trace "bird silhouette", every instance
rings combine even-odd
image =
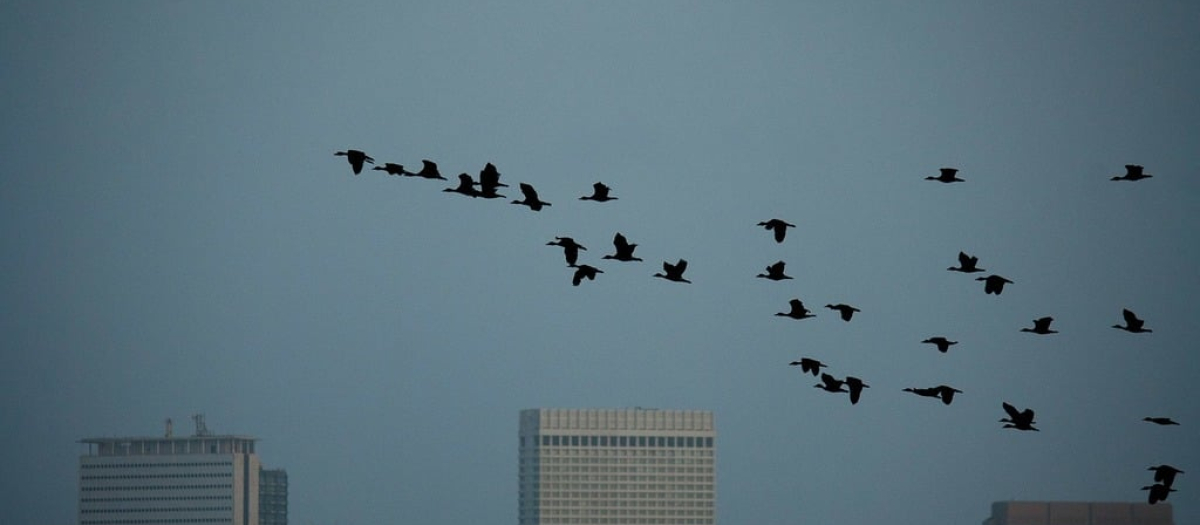
[[[952,266],[947,268],[947,270],[965,273],[972,273],[985,271],[985,269],[977,267],[978,257],[970,256],[964,252],[960,251],[958,255],[959,266],[957,267]]]
[[[964,179],[956,177],[957,169],[953,168],[940,168],[940,175],[936,177],[932,176],[925,177],[926,180],[932,180],[944,183],[962,182]]]
[[[797,299],[791,299],[789,302],[791,308],[789,312],[778,312],[774,315],[789,317],[797,320],[809,318],[816,316],[811,311],[806,308],[801,300]]]
[[[766,267],[766,273],[757,274],[756,277],[769,279],[777,281],[787,279],[792,279],[792,277],[788,276],[784,273],[786,263],[783,261],[778,261]]]
[[[920,396],[927,397],[939,397],[940,393],[937,388],[921,388],[909,387],[901,390],[903,391],[913,393]]]
[[[582,264],[575,267],[575,270],[572,282],[574,286],[579,286],[583,279],[594,280],[597,273],[604,273],[602,270],[586,264]]]
[[[904,388],[903,391],[913,393],[925,397],[939,398],[946,405],[950,405],[956,393],[962,393],[962,391],[946,385],[940,385],[936,387],[926,388]]]
[[[508,185],[499,181],[500,174],[494,165],[490,162],[480,171],[478,183],[480,196],[486,198],[493,198],[504,197],[504,195],[498,194],[497,189],[500,187],[508,187]]]
[[[542,201],[540,200],[536,191],[531,184],[524,183],[520,183],[519,186],[524,198],[523,200],[514,200],[510,202],[513,204],[527,205],[532,211],[540,211],[543,206],[550,206],[551,203]]]
[[[447,180],[440,172],[438,166],[435,162],[425,159],[427,160],[422,160],[422,169],[416,173],[407,172],[407,175],[430,179]]]
[[[404,175],[407,173],[402,165],[394,163],[386,163],[382,166],[376,166],[371,169],[376,170],[380,170],[384,171],[389,175],[397,176],[400,175]]]
[[[1144,417],[1143,421],[1151,422],[1156,424],[1165,426],[1170,425],[1179,425],[1179,423],[1175,421],[1168,417]]]
[[[947,352],[950,346],[959,343],[956,341],[951,341],[942,336],[934,336],[920,342],[927,343],[936,345],[938,351],[943,353]]]
[[[642,261],[643,259],[634,256],[633,253],[638,245],[635,243],[629,243],[624,235],[619,232],[614,235],[613,243],[615,250],[615,254],[606,255],[601,258],[606,259],[612,259],[620,261]]]
[[[589,196],[583,196],[579,197],[579,200],[590,200],[600,202],[605,202],[611,200],[617,200],[617,198],[609,195],[611,188],[601,182],[597,182],[593,184],[593,194]]]
[[[787,228],[796,226],[780,219],[771,219],[757,224],[772,232],[777,243],[782,243],[785,239]]]
[[[350,164],[355,175],[361,174],[364,162],[374,164],[374,159],[367,155],[364,151],[353,149],[347,149],[349,150],[335,152],[335,156],[345,156]]]
[[[1147,502],[1152,505],[1161,501],[1165,501],[1168,497],[1170,492],[1174,492],[1177,490],[1160,483],[1141,487],[1141,490],[1149,490]]]
[[[1119,325],[1113,325],[1113,328],[1118,328],[1133,333],[1149,333],[1153,331],[1144,327],[1144,321],[1138,318],[1135,313],[1127,309],[1123,309],[1122,313],[1125,321],[1125,326]]]
[[[814,385],[816,388],[820,388],[828,392],[834,393],[843,392],[849,392],[843,388],[844,382],[827,373],[822,373],[820,377],[822,382]]]
[[[851,319],[854,313],[862,311],[850,305],[840,303],[838,304],[826,304],[826,308],[837,310],[840,314],[843,321],[849,322]]]
[[[462,173],[458,175],[459,185],[455,187],[442,189],[445,192],[453,192],[472,197],[479,197],[480,195],[478,190],[473,186],[475,185],[474,181],[470,175],[466,173]]]
[[[575,267],[580,250],[587,250],[586,247],[579,244],[571,237],[555,237],[554,240],[546,243],[547,245],[558,246],[563,248],[565,259],[569,267]]]
[[[1006,402],[1002,402],[1002,406],[1009,417],[1001,419],[998,421],[1006,423],[1002,428],[1012,428],[1024,431],[1036,431],[1040,430],[1032,426],[1036,423],[1034,420],[1034,410],[1027,408],[1022,411],[1018,411],[1014,406]]]
[[[1144,169],[1142,165],[1125,164],[1126,174],[1122,176],[1114,176],[1109,180],[1116,181],[1128,181],[1135,182],[1143,179],[1152,177],[1152,175],[1144,173]]]
[[[847,376],[844,380],[844,384],[848,387],[850,400],[852,404],[857,404],[860,398],[863,388],[869,388],[869,385],[858,378],[853,376]]]
[[[1049,328],[1053,320],[1053,317],[1046,316],[1033,320],[1034,326],[1031,328],[1023,328],[1019,330],[1022,332],[1027,332],[1042,335],[1058,333],[1058,332]]]
[[[818,374],[820,368],[827,367],[827,365],[816,359],[810,358],[802,358],[798,361],[792,361],[788,366],[800,366],[803,373],[811,373],[815,378]]]
[[[1014,282],[1001,276],[992,274],[986,277],[977,277],[976,281],[985,281],[985,294],[991,294],[1000,295],[1002,292],[1005,284],[1010,284]]]
[[[1159,483],[1168,488],[1172,486],[1177,474],[1181,474],[1186,472],[1166,464],[1148,467],[1147,470],[1151,470],[1155,472],[1153,477],[1154,481]]]
[[[684,278],[683,275],[687,267],[687,261],[683,259],[679,259],[676,264],[673,265],[665,261],[663,263],[663,273],[655,273],[653,276],[677,282],[687,283],[691,283],[691,281]]]

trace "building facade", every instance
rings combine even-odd
[[[187,437],[172,437],[169,432],[163,437],[88,438],[80,441],[88,450],[80,457],[78,523],[82,525],[217,524],[240,525],[259,525],[261,464],[255,449],[256,438],[230,435],[198,435]],[[286,524],[286,474],[283,475],[284,519]],[[275,474],[267,474],[272,479],[279,479]]]
[[[288,491],[288,479],[286,471],[282,469],[261,469],[259,475],[259,525],[287,525]]]
[[[1145,503],[1111,502],[1062,502],[1030,501],[1007,501],[992,503],[992,514],[982,525],[1174,525],[1172,509],[1169,503],[1159,503],[1152,505]]]
[[[522,409],[519,418],[519,478],[518,517],[520,525],[714,525],[716,508],[715,467],[715,431],[713,415],[709,411],[633,409]]]

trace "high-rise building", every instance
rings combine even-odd
[[[1059,502],[1037,501],[1005,501],[992,503],[992,515],[984,521],[982,525],[1174,525],[1170,503],[1158,503],[1153,505],[1146,503],[1112,502]]]
[[[197,435],[185,437],[172,436],[169,421],[166,435],[159,437],[86,438],[80,441],[87,449],[80,457],[78,524],[83,525],[198,524],[259,525],[260,497],[260,480],[266,472],[266,478],[278,481],[277,471],[263,471],[255,447],[256,438],[233,435],[211,435],[203,428],[203,419],[197,419]],[[286,524],[286,474],[283,474],[283,511]]]
[[[620,525],[713,525],[715,521],[715,432],[713,415],[710,411],[633,409],[529,409],[520,411],[519,440],[519,491],[518,514],[520,525],[599,524]]]
[[[259,525],[287,525],[288,489],[288,479],[286,471],[282,469],[261,469],[259,476]]]

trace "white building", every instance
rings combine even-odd
[[[518,512],[520,525],[599,524],[660,525],[713,525],[715,521],[715,433],[713,415],[708,411],[634,409],[530,409],[521,411],[519,435],[519,497]]]
[[[234,435],[173,437],[161,437],[90,438],[79,441],[87,446],[87,452],[80,457],[79,484],[79,525],[209,524],[257,525],[259,521],[259,484],[260,462],[255,450],[255,438]]]

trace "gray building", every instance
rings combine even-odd
[[[1058,502],[1036,501],[1006,501],[992,503],[992,515],[983,521],[983,525],[1174,525],[1170,503],[1159,503],[1152,505],[1145,503],[1113,502]]]
[[[594,524],[599,525],[713,525],[715,521],[715,432],[713,415],[710,411],[634,409],[530,409],[521,411],[519,419],[519,478],[518,517],[520,525]]]
[[[259,475],[259,525],[287,525],[288,491],[288,479],[286,471],[282,469],[261,469]]]

